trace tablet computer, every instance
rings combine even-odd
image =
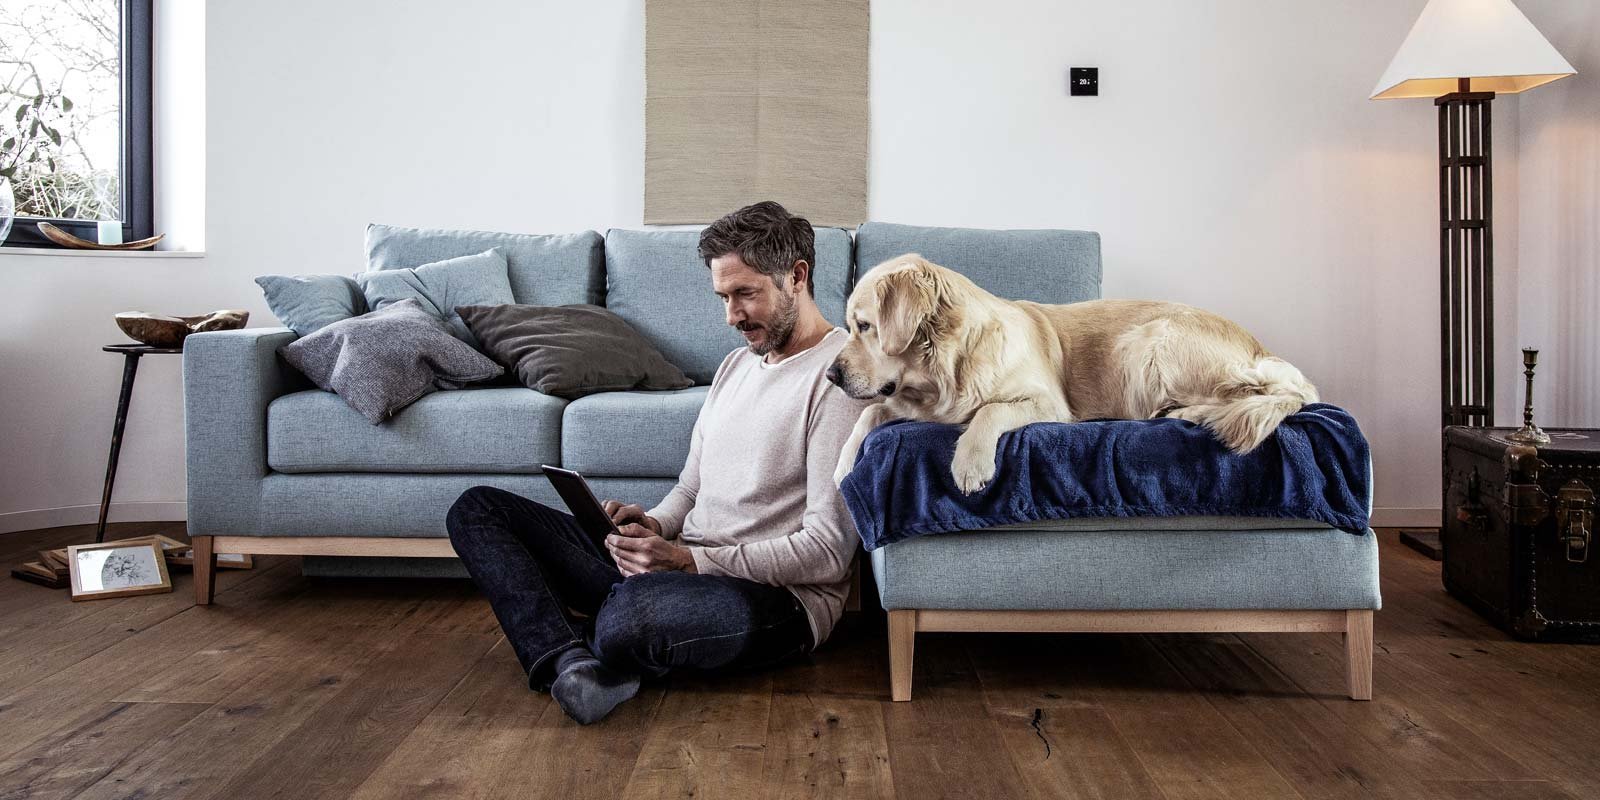
[[[541,465],[541,469],[576,519],[581,529],[603,548],[606,535],[619,532],[602,505],[596,497],[582,475],[574,471],[548,465]]]

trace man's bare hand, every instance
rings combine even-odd
[[[647,515],[642,507],[637,504],[624,504],[620,501],[612,499],[607,499],[602,504],[604,511],[619,528],[628,523],[634,523],[644,526],[657,536],[661,536],[661,527],[659,521]]]
[[[697,572],[693,557],[688,548],[665,540],[653,531],[638,522],[619,525],[620,534],[609,534],[606,538],[606,546],[624,577],[655,571],[679,570],[692,573]]]

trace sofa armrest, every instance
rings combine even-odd
[[[267,473],[266,410],[274,398],[311,386],[306,378],[277,355],[277,349],[297,338],[288,328],[258,328],[196,333],[185,338],[183,364],[187,478],[188,531],[192,535],[247,534],[257,515],[261,494],[260,483]]]

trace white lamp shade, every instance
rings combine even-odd
[[[1469,90],[1502,93],[1517,93],[1576,73],[1574,69],[1538,31],[1510,0],[1430,0],[1374,89],[1371,99],[1435,97],[1458,91],[1458,79],[1470,79]]]

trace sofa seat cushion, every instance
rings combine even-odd
[[[1233,528],[1133,529],[1134,520],[1122,520],[1110,530],[1020,530],[1000,528],[930,535],[886,545],[870,555],[884,609],[1055,610],[1102,610],[1379,609],[1378,542],[1370,529],[1360,536],[1325,526],[1264,528],[1252,523]]]
[[[275,471],[287,473],[341,472],[470,473],[538,473],[541,464],[559,464],[561,417],[566,401],[519,387],[511,388],[473,388],[432,393],[409,406],[381,425],[373,425],[332,393],[314,390],[291,393],[274,400],[267,409],[268,465]]]
[[[561,443],[562,466],[589,476],[622,476],[664,478],[678,478],[686,462],[693,428],[709,387],[699,386],[681,390],[610,392],[591,395],[575,400],[568,405],[563,416]]]
[[[387,537],[447,538],[446,520],[451,505],[469,488],[480,485],[496,486],[559,510],[566,506],[543,474],[412,474],[348,473],[270,474],[258,483],[259,501],[247,511],[230,508],[225,528],[207,530],[220,535],[245,530],[256,536],[278,536]],[[598,499],[614,498],[649,508],[661,501],[676,483],[669,479],[603,478],[589,482]]]

